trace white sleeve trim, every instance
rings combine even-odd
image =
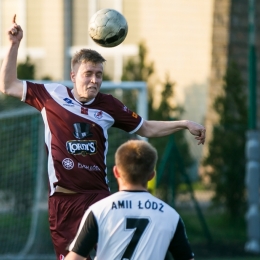
[[[135,129],[128,133],[131,134],[132,134],[139,130],[142,125],[144,120],[142,119],[144,118],[141,118],[141,122],[139,124]]]
[[[27,91],[27,85],[26,81],[23,81],[23,90],[22,97],[21,101],[25,102]]]

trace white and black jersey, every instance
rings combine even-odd
[[[88,255],[97,242],[97,251],[95,259],[99,260],[103,259],[110,260],[138,260],[142,259],[157,260],[164,260],[167,250],[171,252],[175,260],[181,259],[182,260],[191,259],[194,257],[186,234],[184,225],[178,213],[166,203],[147,192],[139,191],[120,191],[92,205],[85,213],[82,220],[77,235],[67,249],[76,253],[84,257]]]

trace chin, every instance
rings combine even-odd
[[[81,102],[87,102],[95,98],[97,94],[98,93],[95,94],[86,96],[82,96],[80,99]]]

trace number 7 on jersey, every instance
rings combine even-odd
[[[128,217],[127,219],[126,217],[126,229],[135,229],[133,236],[124,253],[121,259],[121,260],[128,259],[130,260],[135,250],[140,239],[148,225],[150,221],[148,218],[132,218]]]

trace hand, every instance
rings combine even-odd
[[[13,43],[19,43],[23,37],[23,32],[22,28],[18,25],[17,26],[16,19],[16,15],[14,15],[13,19],[12,23],[13,21],[12,27],[8,30],[9,40]]]
[[[199,141],[197,145],[204,144],[206,136],[206,131],[205,127],[199,124],[192,121],[188,121],[187,127],[191,134],[196,136],[195,139]]]

